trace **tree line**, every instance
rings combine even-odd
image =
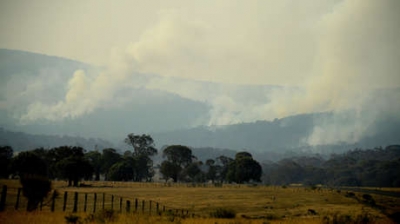
[[[329,159],[325,159],[317,155],[309,157],[296,157],[283,159],[275,163],[263,164],[263,182],[273,185],[286,185],[295,183],[299,183],[307,185],[312,185],[321,184],[329,186],[355,186],[390,187],[400,187],[400,145],[392,145],[385,148],[378,148],[362,150],[360,149],[354,149],[342,154],[333,154]]]
[[[87,151],[83,148],[75,146],[63,146],[47,149],[41,148],[20,152],[15,156],[11,146],[0,146],[0,178],[18,177],[22,185],[22,193],[28,200],[27,211],[37,210],[39,204],[48,194],[51,190],[51,180],[68,180],[68,186],[78,186],[81,180],[99,180],[102,175],[106,181],[152,181],[157,168],[165,181],[171,180],[175,182],[199,182],[212,181],[241,183],[251,181],[260,181],[262,170],[261,165],[253,159],[251,153],[243,152],[237,153],[234,159],[222,155],[216,159],[208,159],[205,164],[196,158],[189,147],[180,145],[172,145],[164,148],[162,155],[166,159],[155,167],[152,159],[158,152],[150,135],[141,135],[129,134],[124,141],[133,148],[121,154],[114,148],[106,148],[101,151]]]
[[[106,148],[101,151],[86,151],[83,147],[73,146],[63,146],[47,149],[39,148],[28,151],[21,152],[13,157],[13,149],[8,146],[0,147],[0,178],[6,178],[10,176],[18,177],[22,180],[27,176],[45,177],[51,180],[67,180],[69,186],[79,186],[79,181],[84,180],[129,181],[152,181],[157,170],[165,181],[182,182],[232,182],[241,183],[261,180],[262,168],[260,164],[252,158],[251,154],[247,152],[238,152],[234,158],[222,156],[202,162],[195,157],[189,147],[180,145],[173,145],[163,148],[162,153],[163,161],[155,165],[152,159],[158,152],[150,135],[141,135],[129,134],[123,141],[132,148],[120,154],[115,148]]]

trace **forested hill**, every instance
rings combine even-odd
[[[113,147],[113,144],[107,141],[101,139],[97,139],[91,138],[87,139],[82,137],[62,136],[50,135],[33,135],[20,132],[14,132],[5,130],[2,128],[0,128],[0,146],[11,146],[15,152],[31,150],[38,148],[50,148],[67,145],[72,146],[77,146],[85,148],[87,150],[94,150],[96,147],[101,150],[104,148],[108,148]]]
[[[330,113],[315,113],[311,114],[302,114],[269,121],[260,121],[221,126],[207,127],[206,126],[151,134],[159,146],[165,145],[178,144],[187,145],[193,147],[202,147],[225,148],[232,149],[237,151],[244,150],[263,153],[268,152],[289,153],[317,152],[325,154],[340,153],[356,148],[371,148],[396,144],[400,144],[400,136],[396,133],[400,133],[400,119],[378,119],[364,130],[363,134],[358,135],[352,131],[347,133],[345,128],[341,127],[353,122],[350,118],[342,119],[338,119],[336,114]],[[347,135],[357,137],[353,139],[348,139],[352,142],[346,142],[339,138]],[[310,141],[310,139],[315,139],[317,133],[323,133],[318,136],[321,143],[317,144]],[[345,113],[344,117],[351,117]]]
[[[319,156],[305,157],[295,157],[283,159],[275,163],[264,164],[263,170],[264,174],[264,182],[271,184],[278,184],[282,185],[296,183],[300,183],[308,185],[322,184],[330,186],[360,186],[391,187],[400,187],[400,145],[394,145],[383,148],[379,148],[363,150],[361,149],[354,149],[342,154],[333,154],[330,158],[326,160]]]

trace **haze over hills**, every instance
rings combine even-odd
[[[14,139],[22,139],[15,136],[21,135],[34,140],[31,146],[44,147],[67,143],[74,144],[78,143],[92,149],[97,145],[124,148],[122,142],[128,133],[148,133],[152,135],[158,148],[171,144],[182,144],[198,148],[208,147],[237,150],[245,149],[256,153],[275,152],[283,153],[296,151],[311,152],[331,152],[348,150],[357,147],[370,147],[398,144],[400,140],[400,120],[397,112],[400,88],[381,89],[365,92],[363,99],[354,103],[355,109],[349,106],[346,110],[297,114],[278,116],[275,112],[289,102],[286,97],[298,96],[304,92],[303,88],[260,85],[235,85],[162,77],[157,75],[136,73],[122,79],[127,81],[115,83],[111,87],[98,80],[98,75],[104,73],[104,69],[67,59],[20,51],[0,49],[0,125],[3,129],[0,144],[17,144],[8,139],[11,132]],[[71,137],[55,137],[54,141],[49,141],[50,135],[67,136]],[[94,138],[89,141],[82,138]],[[92,140],[99,138],[104,140]]]

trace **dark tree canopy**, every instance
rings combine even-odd
[[[93,168],[88,160],[87,161],[84,157],[70,156],[60,161],[57,165],[58,168],[60,173],[60,177],[67,179],[70,187],[73,183],[73,186],[78,186],[79,181],[83,178],[89,179],[93,172]]]
[[[207,167],[208,165],[208,171],[206,173],[206,177],[207,179],[212,181],[213,184],[215,180],[216,180],[218,171],[219,169],[219,167],[215,165],[215,160],[211,159],[208,159],[206,162]]]
[[[109,180],[118,181],[128,181],[133,179],[133,160],[131,159],[126,159],[126,160],[115,163],[113,166],[112,165],[109,171]]]
[[[180,145],[172,145],[164,149],[163,153],[163,157],[167,157],[167,160],[162,163],[160,171],[166,179],[171,178],[172,178],[174,182],[177,182],[180,176],[181,176],[181,172],[189,165],[191,164],[194,157],[190,148]]]
[[[133,159],[133,181],[141,181],[143,180],[150,181],[153,176],[154,176],[153,163],[152,159],[150,157],[157,154],[157,150],[155,147],[154,142],[151,136],[143,134],[144,135],[136,135],[132,133],[127,136],[124,142],[133,147],[133,152],[131,153],[125,152],[124,155],[125,158],[132,157]]]
[[[205,176],[203,172],[201,171],[200,166],[203,164],[200,162],[193,162],[187,166],[184,171],[184,176],[188,178],[188,181],[193,182],[203,182],[205,178]]]
[[[13,172],[17,174],[21,177],[25,175],[47,176],[47,165],[45,161],[33,152],[27,151],[29,152],[20,152],[17,156],[13,158],[12,163],[12,168]]]
[[[246,151],[242,152],[238,152],[235,156],[236,161],[238,159],[244,158],[248,158],[252,159],[252,155],[248,152],[244,152]]]
[[[256,161],[253,159],[251,154],[247,152],[240,152],[235,155],[235,160],[230,162],[228,166],[227,179],[232,182],[241,183],[247,182],[252,180],[255,181],[262,181],[260,180],[262,173],[262,168],[260,164]]]
[[[229,169],[230,165],[234,160],[232,158],[225,156],[220,156],[216,158],[216,162],[220,164],[216,166],[216,170],[217,174],[216,175],[218,179],[221,183],[226,180],[228,180],[227,176],[228,176]]]
[[[128,135],[126,139],[125,137],[125,143],[133,147],[134,151],[133,152],[133,156],[145,155],[149,156],[153,156],[157,154],[157,150],[154,146],[154,142],[151,136],[143,134],[144,135],[136,135],[132,133]]]
[[[166,147],[163,152],[163,157],[166,157],[168,161],[169,161],[179,166],[184,167],[188,165],[192,162],[192,160],[194,157],[192,153],[192,150],[186,146],[178,145],[174,145]]]
[[[100,180],[100,174],[102,171],[102,155],[100,152],[96,151],[91,151],[85,154],[85,159],[90,163],[93,168],[94,173],[95,175],[95,179],[96,181]]]
[[[9,146],[1,146],[0,149],[0,178],[8,178],[8,177],[10,173],[10,167],[13,154],[13,149]]]
[[[109,148],[105,148],[107,149],[103,149],[102,161],[100,162],[102,163],[101,170],[104,172],[106,181],[107,180],[109,180],[108,174],[109,170],[113,165],[122,160],[121,156],[115,149]]]
[[[247,157],[243,158],[242,158],[235,161],[236,165],[235,181],[239,183],[247,182],[251,180],[253,180],[259,182],[261,181],[262,169],[261,165],[256,161],[251,158]]]
[[[49,151],[47,156],[50,160],[50,164],[52,172],[56,171],[56,176],[63,179],[67,179],[70,185],[78,186],[78,182],[83,178],[90,178],[93,172],[93,168],[89,161],[85,158],[85,150],[80,147],[60,146],[62,147],[57,147],[50,150]]]
[[[166,181],[169,179],[167,178],[172,178],[174,182],[177,182],[178,180],[178,176],[180,173],[182,169],[180,166],[169,161],[163,161],[161,164],[160,171],[163,175]]]

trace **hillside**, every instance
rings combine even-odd
[[[123,149],[123,140],[128,133],[140,134],[144,133],[153,135],[157,148],[173,144],[181,144],[196,148],[212,148],[250,151],[268,160],[276,160],[287,154],[321,153],[327,155],[355,148],[370,148],[400,143],[400,118],[396,109],[400,88],[375,90],[368,94],[365,101],[359,103],[347,111],[333,111],[293,115],[274,119],[274,114],[267,113],[275,110],[268,103],[275,97],[281,97],[302,92],[300,88],[262,85],[233,85],[175,78],[167,78],[152,74],[127,74],[131,78],[129,83],[120,83],[112,89],[108,89],[82,96],[91,83],[104,69],[68,59],[20,51],[0,49],[0,127],[13,133],[21,132],[21,136],[28,134],[37,137],[34,146],[44,146],[62,143],[75,144],[76,140],[63,141],[57,137],[52,141],[38,136],[76,136],[87,139],[101,139]],[[81,70],[85,72],[77,76],[88,79],[79,85],[80,91],[72,93],[74,102],[63,108],[70,97],[67,93],[71,88],[76,72]],[[4,130],[1,139],[7,139],[7,143],[25,149],[31,148],[30,144],[19,143],[15,139],[34,139],[35,137],[5,137]],[[91,109],[86,108],[94,104],[93,100],[102,103]],[[88,148],[92,149],[94,145],[89,143]]]
[[[79,62],[63,58],[56,57],[20,51],[0,49],[0,126],[8,130],[23,132],[33,134],[82,136],[88,138],[102,138],[116,142],[120,141],[127,133],[134,132],[167,131],[173,129],[188,128],[207,113],[208,107],[204,103],[184,98],[176,94],[159,90],[148,89],[140,86],[128,89],[122,88],[117,92],[114,100],[106,106],[82,115],[60,120],[56,117],[49,120],[44,119],[28,120],[22,119],[29,109],[38,105],[57,105],[64,99],[69,87],[69,83],[75,71],[84,70],[89,77],[101,72],[103,68],[98,68]],[[132,82],[145,82],[149,75],[134,74]],[[36,115],[43,116],[46,111],[36,111]]]
[[[258,153],[279,152],[280,154],[289,153],[293,154],[300,153],[319,153],[326,154],[343,152],[357,147],[366,148],[370,148],[400,143],[400,137],[395,133],[400,133],[400,120],[392,119],[376,120],[366,132],[371,134],[365,136],[354,142],[349,143],[341,142],[334,144],[320,144],[312,145],[308,144],[307,139],[313,132],[318,121],[322,119],[329,120],[336,115],[329,113],[319,113],[317,114],[310,114],[298,115],[270,121],[261,121],[231,125],[211,127],[201,127],[153,134],[155,141],[161,145],[178,144],[189,145],[193,147],[202,147],[227,148],[237,150],[247,150]],[[325,136],[326,139],[331,136]]]
[[[31,150],[38,148],[46,148],[46,149],[65,145],[70,146],[78,146],[82,147],[87,150],[92,150],[113,147],[112,143],[101,139],[96,139],[92,138],[86,139],[87,138],[68,136],[46,135],[36,135],[28,134],[20,132],[13,132],[5,130],[2,128],[0,128],[0,146],[11,146],[15,152]]]

